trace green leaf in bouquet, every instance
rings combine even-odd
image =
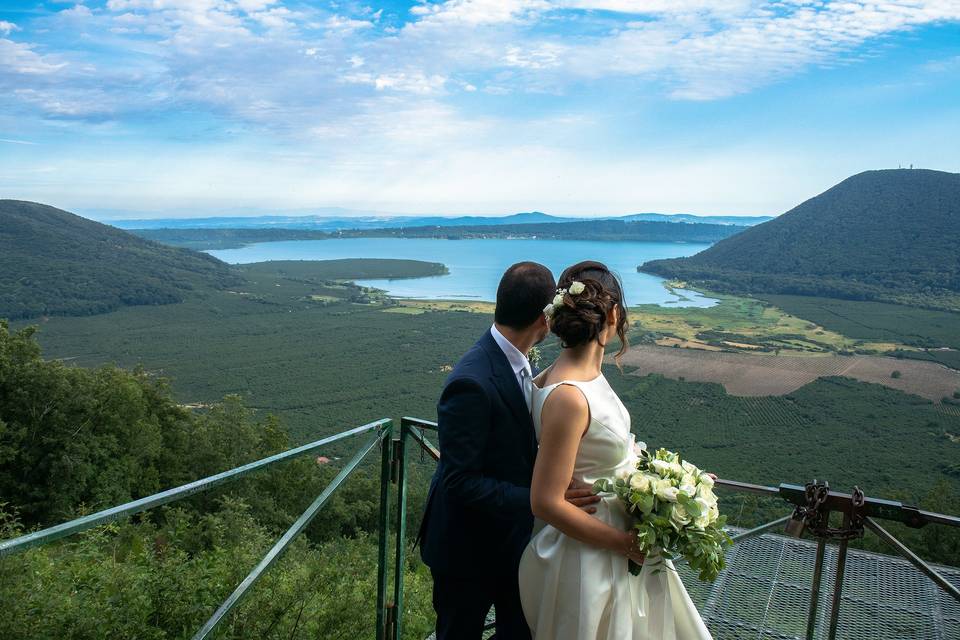
[[[645,514],[649,514],[652,512],[654,505],[654,496],[647,494],[641,494],[635,504],[638,510]]]
[[[684,508],[690,516],[692,518],[696,519],[702,514],[702,510],[699,504],[692,498],[682,494],[678,494],[678,501]]]
[[[611,482],[607,479],[599,479],[593,483],[593,491],[595,494],[607,492],[612,491],[614,487]]]

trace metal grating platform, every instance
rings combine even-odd
[[[728,553],[728,566],[714,584],[701,583],[684,563],[678,563],[678,570],[692,598],[716,640],[804,640],[817,543],[773,534],[765,534],[739,542]],[[960,603],[938,589],[936,585],[906,561],[894,556],[849,549],[848,554],[837,640],[960,640]],[[815,639],[826,639],[832,590],[834,585],[837,550],[827,545],[825,557]],[[937,570],[953,584],[960,586],[960,568],[937,566]]]
[[[737,543],[728,553],[728,566],[713,585],[701,583],[682,562],[677,569],[716,640],[804,640],[817,543],[773,534],[766,534]],[[908,562],[897,557],[851,549],[848,552],[837,638],[845,640],[960,640],[960,605]],[[828,546],[826,550],[815,638],[826,638],[836,565],[837,548]],[[937,567],[938,571],[953,584],[960,586],[960,568]]]

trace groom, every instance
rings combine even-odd
[[[554,297],[556,285],[550,270],[535,262],[522,262],[509,267],[498,285],[494,324],[459,361],[448,378],[438,405],[439,443],[441,457],[431,485],[420,533],[422,559],[431,569],[434,582],[433,601],[437,616],[437,640],[473,640],[481,638],[487,611],[496,606],[496,640],[529,640],[530,634],[521,607],[518,588],[519,560],[530,538],[533,521],[530,504],[530,486],[537,446],[530,409],[533,372],[525,354],[549,333],[543,309]],[[593,503],[599,500],[588,487],[570,485],[567,500],[593,513]]]

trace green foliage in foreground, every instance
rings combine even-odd
[[[88,370],[43,360],[30,328],[12,334],[0,323],[0,540],[234,467],[290,447],[285,433],[273,418],[255,422],[235,397],[196,414],[175,404],[166,385],[143,374],[106,366]],[[0,638],[190,638],[279,536],[335,475],[337,462],[319,466],[309,455],[206,493],[27,552],[0,559]],[[253,590],[249,600],[227,620],[220,638],[265,637],[275,634],[294,638],[371,637],[375,616],[379,481],[376,462],[349,479],[289,552]],[[424,638],[430,626],[430,578],[413,558],[406,577],[409,637]],[[412,469],[411,518],[416,518],[423,502],[422,474]]]
[[[160,524],[151,520],[117,523],[76,536],[67,541],[0,560],[0,636],[7,640],[113,639],[156,640],[191,638],[275,541],[276,534],[259,523],[242,500],[225,499],[216,514],[199,516],[181,509],[164,509]],[[312,544],[301,537],[252,589],[244,602],[220,625],[216,638],[227,639],[279,637],[296,639],[373,637],[375,626],[377,538],[361,535]],[[406,599],[411,612],[430,610],[430,574],[412,564],[405,575]],[[432,630],[430,617],[407,615],[405,637],[421,640]],[[9,511],[0,510],[0,537],[7,538],[22,531]]]
[[[157,244],[120,230],[55,208],[35,203],[12,200],[0,200],[0,317],[27,318],[43,315],[83,315],[96,314],[131,305],[156,305],[174,303],[208,289],[218,289],[234,284],[237,278],[226,264],[208,255]]]

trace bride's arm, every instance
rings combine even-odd
[[[565,534],[581,542],[612,551],[642,563],[642,557],[636,547],[634,535],[609,525],[587,514],[564,499],[564,493],[570,483],[580,442],[589,425],[589,407],[581,391],[572,385],[561,385],[550,394],[542,408],[540,442],[534,470],[531,489],[531,505],[534,515],[552,525]]]

